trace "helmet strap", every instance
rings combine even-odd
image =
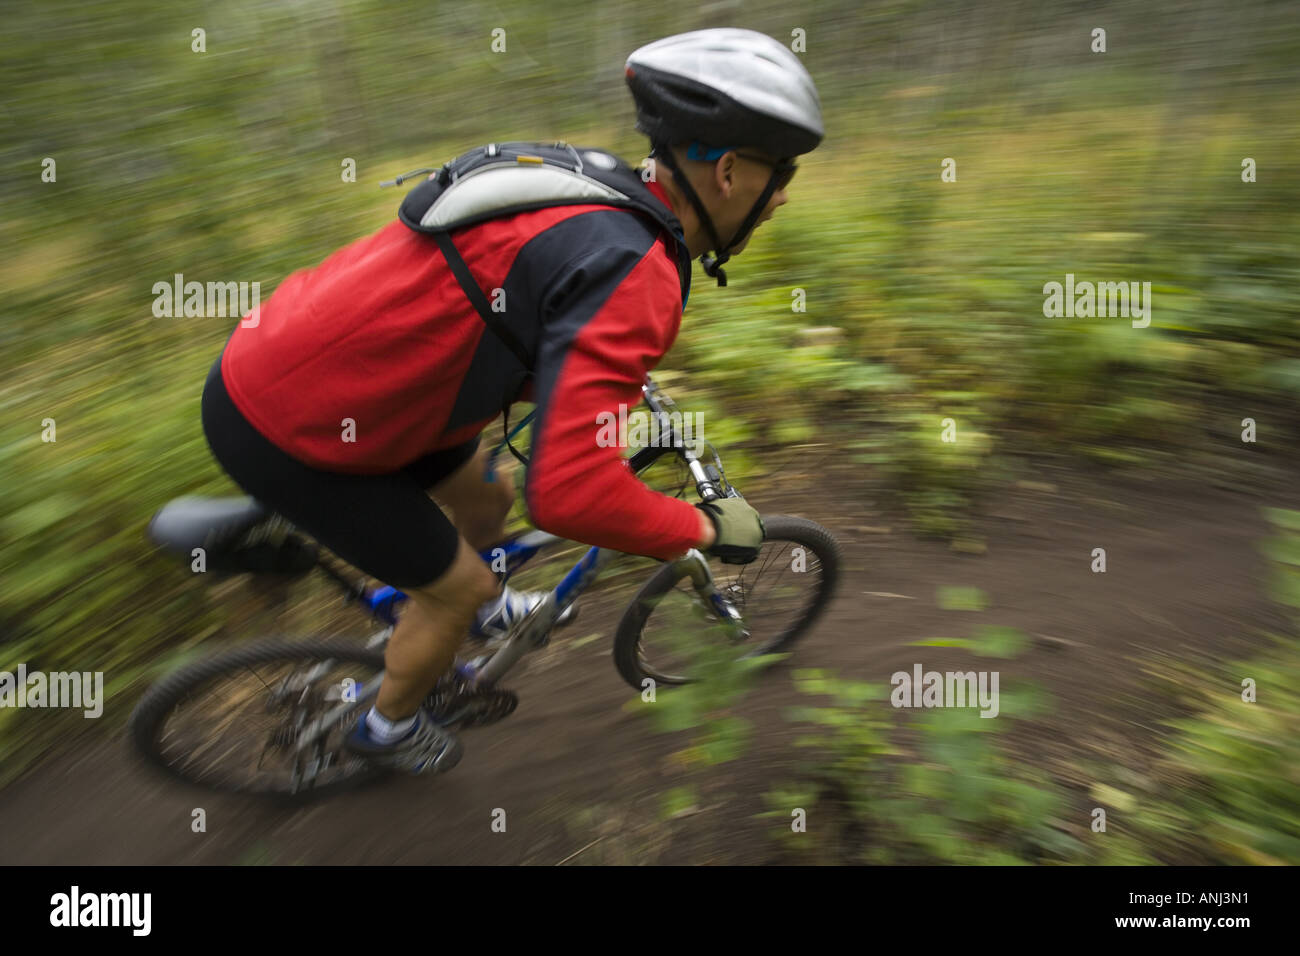
[[[707,275],[716,278],[719,286],[726,286],[726,275],[721,266],[730,260],[730,250],[740,243],[752,230],[777,188],[778,182],[785,170],[775,169],[769,178],[768,184],[730,241],[724,246],[721,242],[712,220],[692,186],[673,156],[670,147],[664,144],[654,144],[651,156],[659,156],[675,175],[675,180],[685,194],[704,226],[712,244],[711,248],[716,251],[717,255],[702,254],[699,260]]]
[[[710,249],[717,251],[716,256],[705,253],[700,256],[700,262],[706,274],[716,279],[719,286],[726,286],[726,274],[721,267],[730,259],[729,251],[730,245],[724,248],[712,220],[695,190],[673,155],[670,144],[653,142],[651,155],[660,159],[675,174],[674,179],[692,206],[705,229],[711,243]],[[756,219],[759,212],[754,212],[752,218]]]
[[[755,226],[764,209],[776,190],[778,181],[783,171],[778,169],[773,172],[765,189],[753,206],[733,237],[726,247],[727,251],[741,242]]]

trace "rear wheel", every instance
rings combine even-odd
[[[150,688],[138,703],[130,721],[130,734],[137,749],[151,764],[188,783],[216,790],[249,793],[292,800],[321,796],[357,785],[381,774],[380,770],[342,749],[342,738],[350,732],[362,708],[370,705],[374,681],[384,667],[383,652],[344,642],[314,641],[305,644],[269,639],[187,665]],[[355,701],[319,740],[303,750],[296,745],[311,722],[351,701]]]
[[[839,577],[840,549],[830,531],[804,518],[780,515],[762,517],[767,534],[756,561],[746,565],[730,565],[711,558],[709,564],[717,590],[740,612],[747,636],[737,641],[710,607],[705,605],[683,570],[668,562],[642,587],[622,617],[616,635],[613,654],[618,673],[635,689],[643,691],[647,677],[659,685],[691,682],[694,650],[702,640],[734,643],[736,657],[753,657],[785,651],[810,629],[832,598]]]

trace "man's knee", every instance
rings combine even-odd
[[[492,482],[482,481],[474,490],[468,501],[469,511],[480,520],[499,521],[507,514],[514,503],[515,495],[515,486],[508,472],[498,472]]]
[[[479,518],[490,515],[504,515],[513,503],[515,488],[509,471],[497,470],[491,483],[485,479],[488,451],[481,448],[464,466],[442,483],[433,487],[431,494],[437,499],[444,502],[460,516]]]
[[[433,605],[463,610],[476,608],[497,595],[500,589],[499,581],[473,549],[468,546],[462,538],[455,558],[447,570],[434,581],[424,586],[406,590],[411,597]]]

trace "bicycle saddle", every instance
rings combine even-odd
[[[196,547],[214,550],[237,541],[245,532],[269,516],[267,509],[251,497],[233,498],[214,498],[195,496],[187,496],[172,500],[156,513],[149,524],[148,533],[151,540],[169,550],[187,553]]]

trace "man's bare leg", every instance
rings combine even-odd
[[[408,591],[409,600],[388,643],[385,653],[386,673],[375,704],[379,714],[391,721],[401,720],[414,714],[444,672],[448,669],[480,606],[498,593],[499,583],[477,554],[462,538],[453,566],[431,586]]]
[[[476,552],[498,541],[504,536],[504,521],[514,498],[514,485],[509,475],[499,472],[491,484],[483,480],[487,454],[482,450],[432,490],[432,495],[451,508],[461,537],[455,561],[444,575],[423,588],[408,590],[409,600],[390,639],[385,653],[386,673],[375,706],[380,715],[393,722],[413,715],[453,661],[479,607],[500,593],[500,584]]]

